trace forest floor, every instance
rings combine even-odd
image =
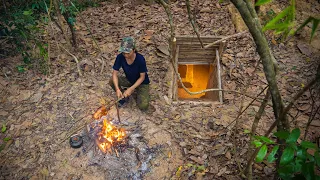
[[[2,72],[0,76],[0,125],[4,124],[6,131],[0,134],[0,142],[4,148],[0,153],[0,179],[122,179],[121,174],[110,177],[109,169],[87,164],[93,153],[82,149],[72,149],[67,138],[71,133],[80,133],[85,128],[75,131],[83,123],[92,120],[92,115],[98,107],[115,99],[115,95],[108,83],[121,38],[125,36],[133,36],[137,39],[139,52],[145,56],[151,82],[151,106],[149,112],[142,112],[136,107],[134,98],[125,106],[120,109],[120,117],[125,122],[140,126],[140,131],[149,147],[159,146],[161,150],[150,162],[149,172],[144,174],[143,179],[241,179],[239,168],[244,168],[247,158],[249,135],[242,133],[246,129],[250,129],[255,115],[259,108],[260,102],[256,101],[240,116],[238,126],[231,122],[237,117],[241,102],[242,96],[225,92],[223,104],[217,103],[203,104],[179,101],[174,103],[168,97],[170,85],[170,62],[168,56],[159,52],[157,47],[167,45],[170,29],[165,11],[159,4],[127,3],[118,4],[104,1],[100,7],[89,8],[81,13],[102,51],[98,53],[90,34],[81,18],[77,18],[76,29],[78,45],[78,51],[73,53],[81,62],[83,76],[79,77],[75,63],[72,57],[62,49],[57,48],[56,43],[66,44],[60,31],[56,28],[52,37],[50,57],[51,63],[51,74],[46,76],[31,70],[19,74],[15,67],[21,62],[21,57],[14,57],[0,60]],[[284,43],[280,43],[272,33],[266,32],[271,48],[279,65],[278,85],[285,102],[289,101],[307,82],[315,76],[317,66],[320,61],[320,36],[319,29],[311,44],[308,43],[312,26],[308,26],[297,36]],[[223,89],[242,91],[250,78],[251,80],[246,93],[255,96],[267,86],[261,63],[254,74],[255,66],[260,59],[251,36],[247,34],[240,37],[227,40],[227,45],[221,56]],[[219,4],[217,0],[198,0],[193,3],[200,34],[204,36],[225,36],[237,33],[229,11],[231,3],[227,2]],[[306,124],[313,108],[320,106],[319,85],[300,98],[290,112],[289,119],[293,128],[300,127],[303,137]],[[177,35],[194,35],[192,27],[189,22],[185,3],[177,1],[172,6]],[[320,14],[320,4],[315,1],[297,1],[297,20],[300,25],[309,15]],[[274,164],[262,163],[254,165],[254,176],[269,180],[275,171]],[[268,105],[258,127],[257,134],[262,135],[274,121],[272,107]],[[319,136],[320,114],[317,113],[306,138],[312,141]],[[275,1],[271,7],[276,12],[289,5],[283,2]],[[252,99],[246,96],[243,101],[244,108]],[[113,115],[116,111],[114,107],[110,111]],[[263,99],[266,94],[262,93],[259,98]],[[233,128],[238,128],[238,133],[234,133]],[[102,61],[106,62],[102,71]],[[266,12],[262,10],[262,18]],[[6,137],[12,138],[5,142]],[[312,106],[313,98],[316,103]]]

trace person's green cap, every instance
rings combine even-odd
[[[132,37],[124,37],[121,42],[120,49],[119,47],[119,52],[130,53],[131,51],[131,50],[135,49],[135,39]]]

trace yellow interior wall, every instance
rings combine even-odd
[[[191,88],[187,88],[189,91],[194,92],[203,90],[208,88],[207,87],[210,73],[210,65],[195,65],[189,64],[183,67],[182,66],[184,65],[178,65],[178,72],[181,74],[182,80],[185,83],[189,82],[192,86]],[[204,98],[205,93],[194,95],[189,95],[184,89],[179,87],[178,90],[178,97],[182,99],[187,99],[200,98],[200,97]]]

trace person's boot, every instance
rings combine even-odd
[[[122,107],[127,101],[128,103],[129,98],[127,97],[122,99],[118,102],[118,107]]]

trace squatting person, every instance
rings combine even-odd
[[[123,105],[128,97],[136,90],[137,92],[137,104],[139,108],[144,111],[148,109],[150,98],[149,91],[149,87],[150,81],[147,72],[148,72],[145,59],[141,54],[136,51],[135,39],[131,37],[123,37],[119,50],[120,54],[117,55],[113,68],[112,78],[110,79],[109,83],[116,92],[117,98],[125,98],[118,103],[121,105]],[[118,77],[120,67],[122,68],[125,74],[125,77],[121,76]]]

